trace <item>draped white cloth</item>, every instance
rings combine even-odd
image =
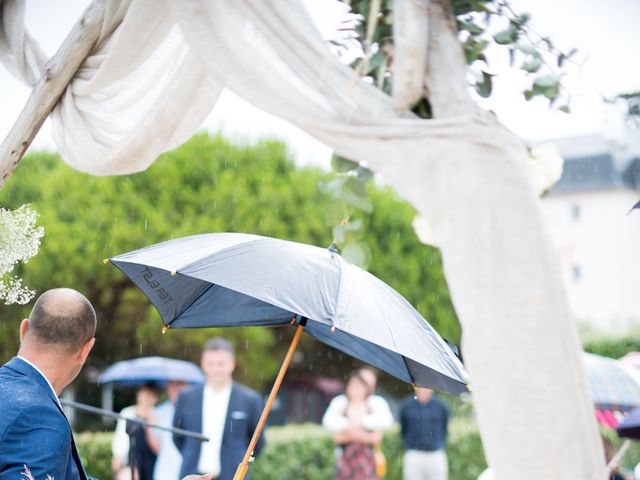
[[[100,43],[80,68],[52,114],[54,136],[63,159],[77,169],[99,175],[122,174],[145,170],[160,153],[181,144],[200,126],[224,86],[261,109],[292,122],[345,157],[363,161],[386,179],[427,221],[441,249],[451,295],[463,329],[463,351],[472,382],[474,401],[487,458],[498,480],[515,478],[538,480],[559,477],[599,480],[605,478],[603,456],[580,356],[580,346],[550,239],[542,219],[524,144],[483,110],[445,119],[423,120],[399,109],[415,99],[421,86],[409,59],[426,54],[420,48],[401,56],[405,70],[395,100],[355,77],[354,72],[329,52],[301,3],[289,0],[180,0],[106,0],[107,11]],[[4,0],[0,36],[0,61],[26,82],[32,84],[43,69],[44,55],[24,29],[22,1]],[[406,14],[395,28],[426,37],[427,31],[405,22],[419,21]],[[421,0],[415,3],[423,10],[429,2]]]

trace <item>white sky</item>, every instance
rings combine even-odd
[[[571,114],[549,111],[546,101],[540,98],[527,103],[523,97],[524,75],[508,66],[506,52],[490,52],[491,73],[499,74],[494,80],[494,95],[482,104],[495,112],[505,125],[524,138],[537,140],[595,133],[615,136],[620,133],[621,119],[611,106],[606,106],[601,99],[623,91],[640,89],[640,32],[637,28],[637,22],[640,18],[640,0],[581,0],[511,0],[516,12],[528,12],[532,14],[532,25],[538,33],[550,37],[563,51],[575,47],[580,51],[576,58],[584,64],[580,67],[571,66],[564,82],[572,94]],[[202,127],[212,131],[221,131],[230,136],[243,136],[253,139],[265,136],[284,138],[298,162],[327,166],[330,150],[312,139],[293,125],[259,111],[229,93],[224,95]],[[27,0],[27,27],[48,54],[53,54],[87,4],[89,0]],[[0,66],[0,137],[4,138],[17,117],[29,94],[29,89]],[[306,0],[317,7],[312,9],[322,25],[331,25],[334,15],[326,0]],[[46,123],[31,147],[56,149]]]

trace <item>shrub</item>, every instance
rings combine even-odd
[[[100,480],[108,480],[112,478],[111,463],[111,444],[113,436],[112,432],[86,432],[74,435],[75,440],[79,453],[87,474]]]
[[[589,340],[584,343],[584,350],[588,352],[612,358],[617,359],[632,351],[640,351],[640,338],[628,336],[630,337],[608,337]]]
[[[266,431],[267,443],[265,449],[251,467],[252,478],[259,480],[326,480],[334,477],[335,467],[334,445],[330,434],[317,424],[304,424],[270,428]],[[449,477],[456,480],[475,480],[486,465],[479,435],[474,425],[467,419],[458,418],[451,421],[449,442],[447,452],[449,459]],[[76,443],[88,474],[102,480],[108,480],[112,477],[110,465],[112,433],[84,433],[76,435]],[[403,448],[398,427],[385,433],[382,447],[387,461],[388,473],[385,480],[401,480]]]

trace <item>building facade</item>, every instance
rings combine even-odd
[[[595,135],[553,141],[565,160],[562,177],[542,200],[542,208],[556,246],[573,313],[582,329],[602,335],[622,335],[640,331],[640,209],[629,213],[632,206],[640,200],[640,132],[636,132],[624,143],[614,143]]]

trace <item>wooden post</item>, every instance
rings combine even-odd
[[[20,161],[47,117],[55,106],[79,67],[89,54],[99,37],[104,16],[105,9],[103,0],[94,0],[76,23],[55,55],[49,60],[41,77],[36,83],[24,107],[9,133],[0,147],[0,189]]]
[[[253,453],[255,447],[268,417],[272,404],[276,397],[287,370],[304,329],[304,325],[298,325],[296,331],[277,377],[262,413],[255,431],[242,461],[238,466],[235,474],[233,480],[244,480],[248,470],[248,465]]]

